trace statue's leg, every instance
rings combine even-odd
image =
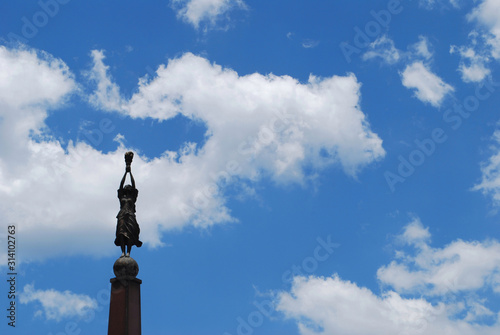
[[[132,246],[131,244],[127,244],[127,252],[126,256],[129,257],[130,257],[130,254]]]
[[[122,253],[123,254],[119,257],[124,257],[125,255],[125,244],[124,237],[122,236],[120,236],[120,245]]]

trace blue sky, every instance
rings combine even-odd
[[[5,318],[0,327],[6,334],[95,334],[107,331],[111,267],[121,251],[113,244],[119,203],[115,196],[124,169],[123,154],[130,149],[136,153],[132,167],[139,192],[136,211],[144,246],[131,250],[140,267],[143,334],[156,334],[499,334],[500,246],[499,238],[500,174],[500,75],[500,0],[269,1],[211,0],[93,1],[43,0],[1,3],[0,8],[0,204],[2,245],[7,245],[8,226],[16,225],[16,328],[9,327]],[[2,276],[8,278],[6,246],[0,252]],[[4,311],[11,301],[4,294],[1,303]],[[7,280],[1,280],[0,291],[8,293]]]

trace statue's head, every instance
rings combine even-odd
[[[139,191],[130,185],[125,185],[121,191],[120,199],[121,197],[130,198],[136,198]]]
[[[124,189],[124,194],[131,197],[133,194],[133,192],[134,188],[130,185],[126,185],[125,187],[124,185],[123,191]]]

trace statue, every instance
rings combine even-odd
[[[114,244],[121,247],[122,254],[119,258],[126,257],[130,257],[130,253],[133,246],[141,247],[142,243],[139,238],[140,229],[135,216],[135,205],[139,191],[135,187],[135,181],[131,172],[131,165],[133,157],[133,152],[128,152],[125,154],[126,170],[121,182],[118,191],[118,196],[120,203],[120,210],[117,216],[116,238]],[[130,174],[131,185],[124,185],[127,174]],[[127,249],[125,254],[125,245]]]

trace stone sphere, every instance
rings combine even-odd
[[[113,270],[116,277],[117,278],[135,278],[139,272],[139,268],[137,263],[133,258],[129,257],[119,257],[115,262],[113,266]]]

